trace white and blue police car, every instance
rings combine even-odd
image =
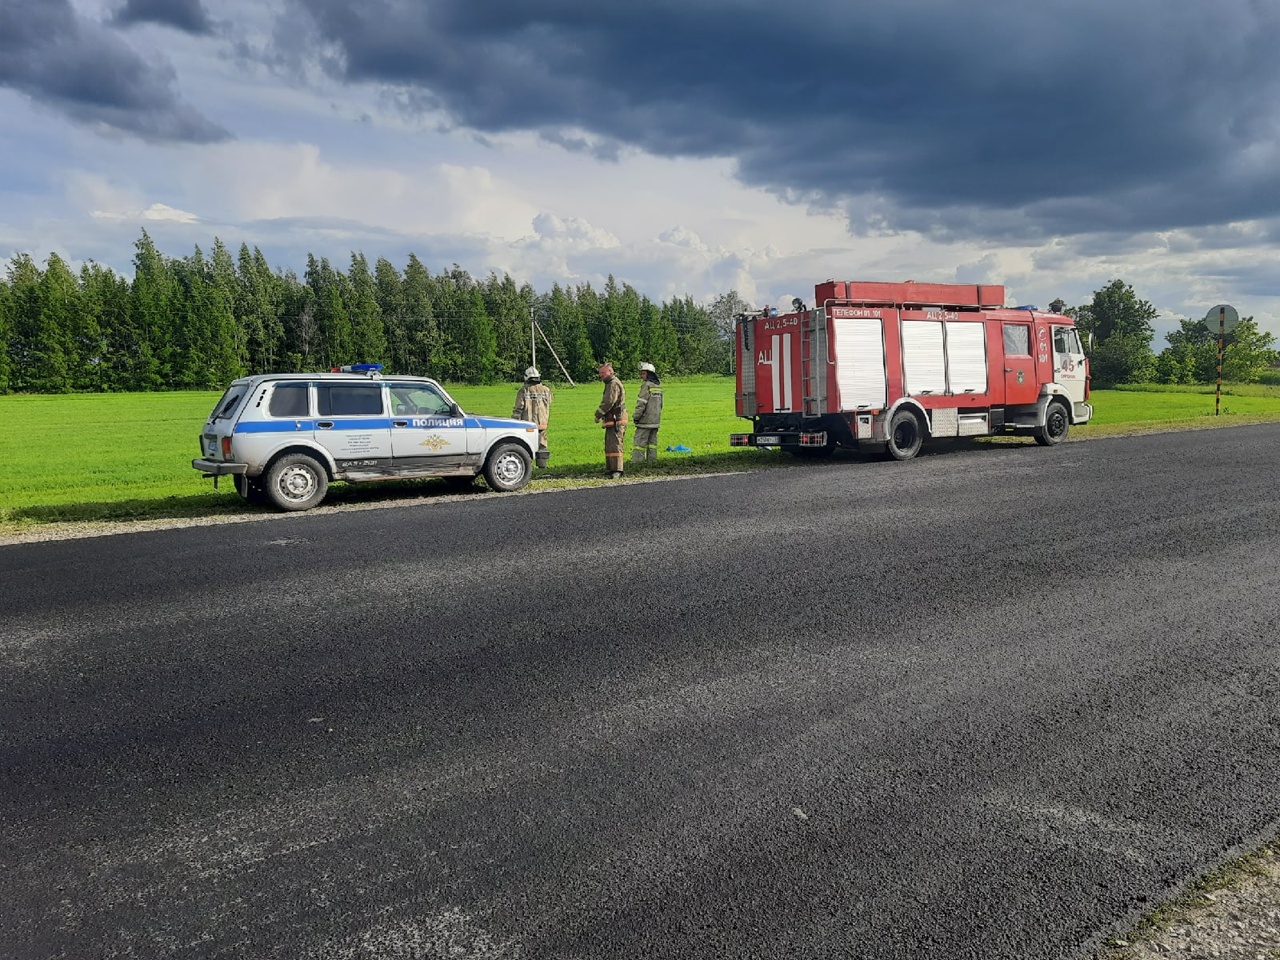
[[[481,473],[494,491],[518,491],[529,482],[538,439],[537,425],[525,421],[467,414],[434,379],[406,376],[382,376],[380,364],[356,364],[326,373],[258,375],[234,381],[215,406],[200,435],[202,457],[191,464],[206,477],[232,476],[237,492],[250,502],[268,501],[284,511],[303,511],[321,503],[332,480],[354,482],[423,477],[459,478],[468,483]]]

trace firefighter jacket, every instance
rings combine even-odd
[[[534,422],[541,429],[545,430],[548,424],[549,408],[552,401],[552,394],[548,386],[540,382],[524,384],[518,391],[513,412],[515,418]]]
[[[661,386],[649,380],[644,380],[641,385],[638,395],[633,419],[633,423],[636,428],[644,428],[655,429],[660,427],[663,399],[663,394]]]
[[[616,375],[605,381],[602,401],[595,414],[595,419],[607,427],[625,423],[627,418],[626,409],[625,389],[620,379]]]

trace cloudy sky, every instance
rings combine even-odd
[[[273,265],[300,269],[309,251],[345,266],[353,249],[403,265],[412,250],[434,271],[458,263],[477,275],[506,272],[541,289],[616,276],[657,300],[688,294],[702,301],[732,288],[757,305],[811,297],[813,284],[827,278],[1005,283],[1010,304],[1082,303],[1117,276],[1162,310],[1161,332],[1224,301],[1280,336],[1280,4],[1272,0],[791,0],[787,4],[757,0],[0,0],[0,261],[16,252],[102,262],[131,275],[132,245],[144,227],[166,253],[179,256],[221,240],[260,246]]]

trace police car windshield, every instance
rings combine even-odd
[[[214,421],[228,417],[236,408],[243,394],[242,388],[231,388],[225,392],[223,396],[215,406],[214,411],[210,419]]]

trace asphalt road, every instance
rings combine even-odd
[[[1078,958],[1196,872],[1272,828],[1280,814],[1280,426],[1258,426],[1061,445],[965,448],[907,462],[836,462],[761,473],[500,497],[0,548],[0,957],[489,958]]]

